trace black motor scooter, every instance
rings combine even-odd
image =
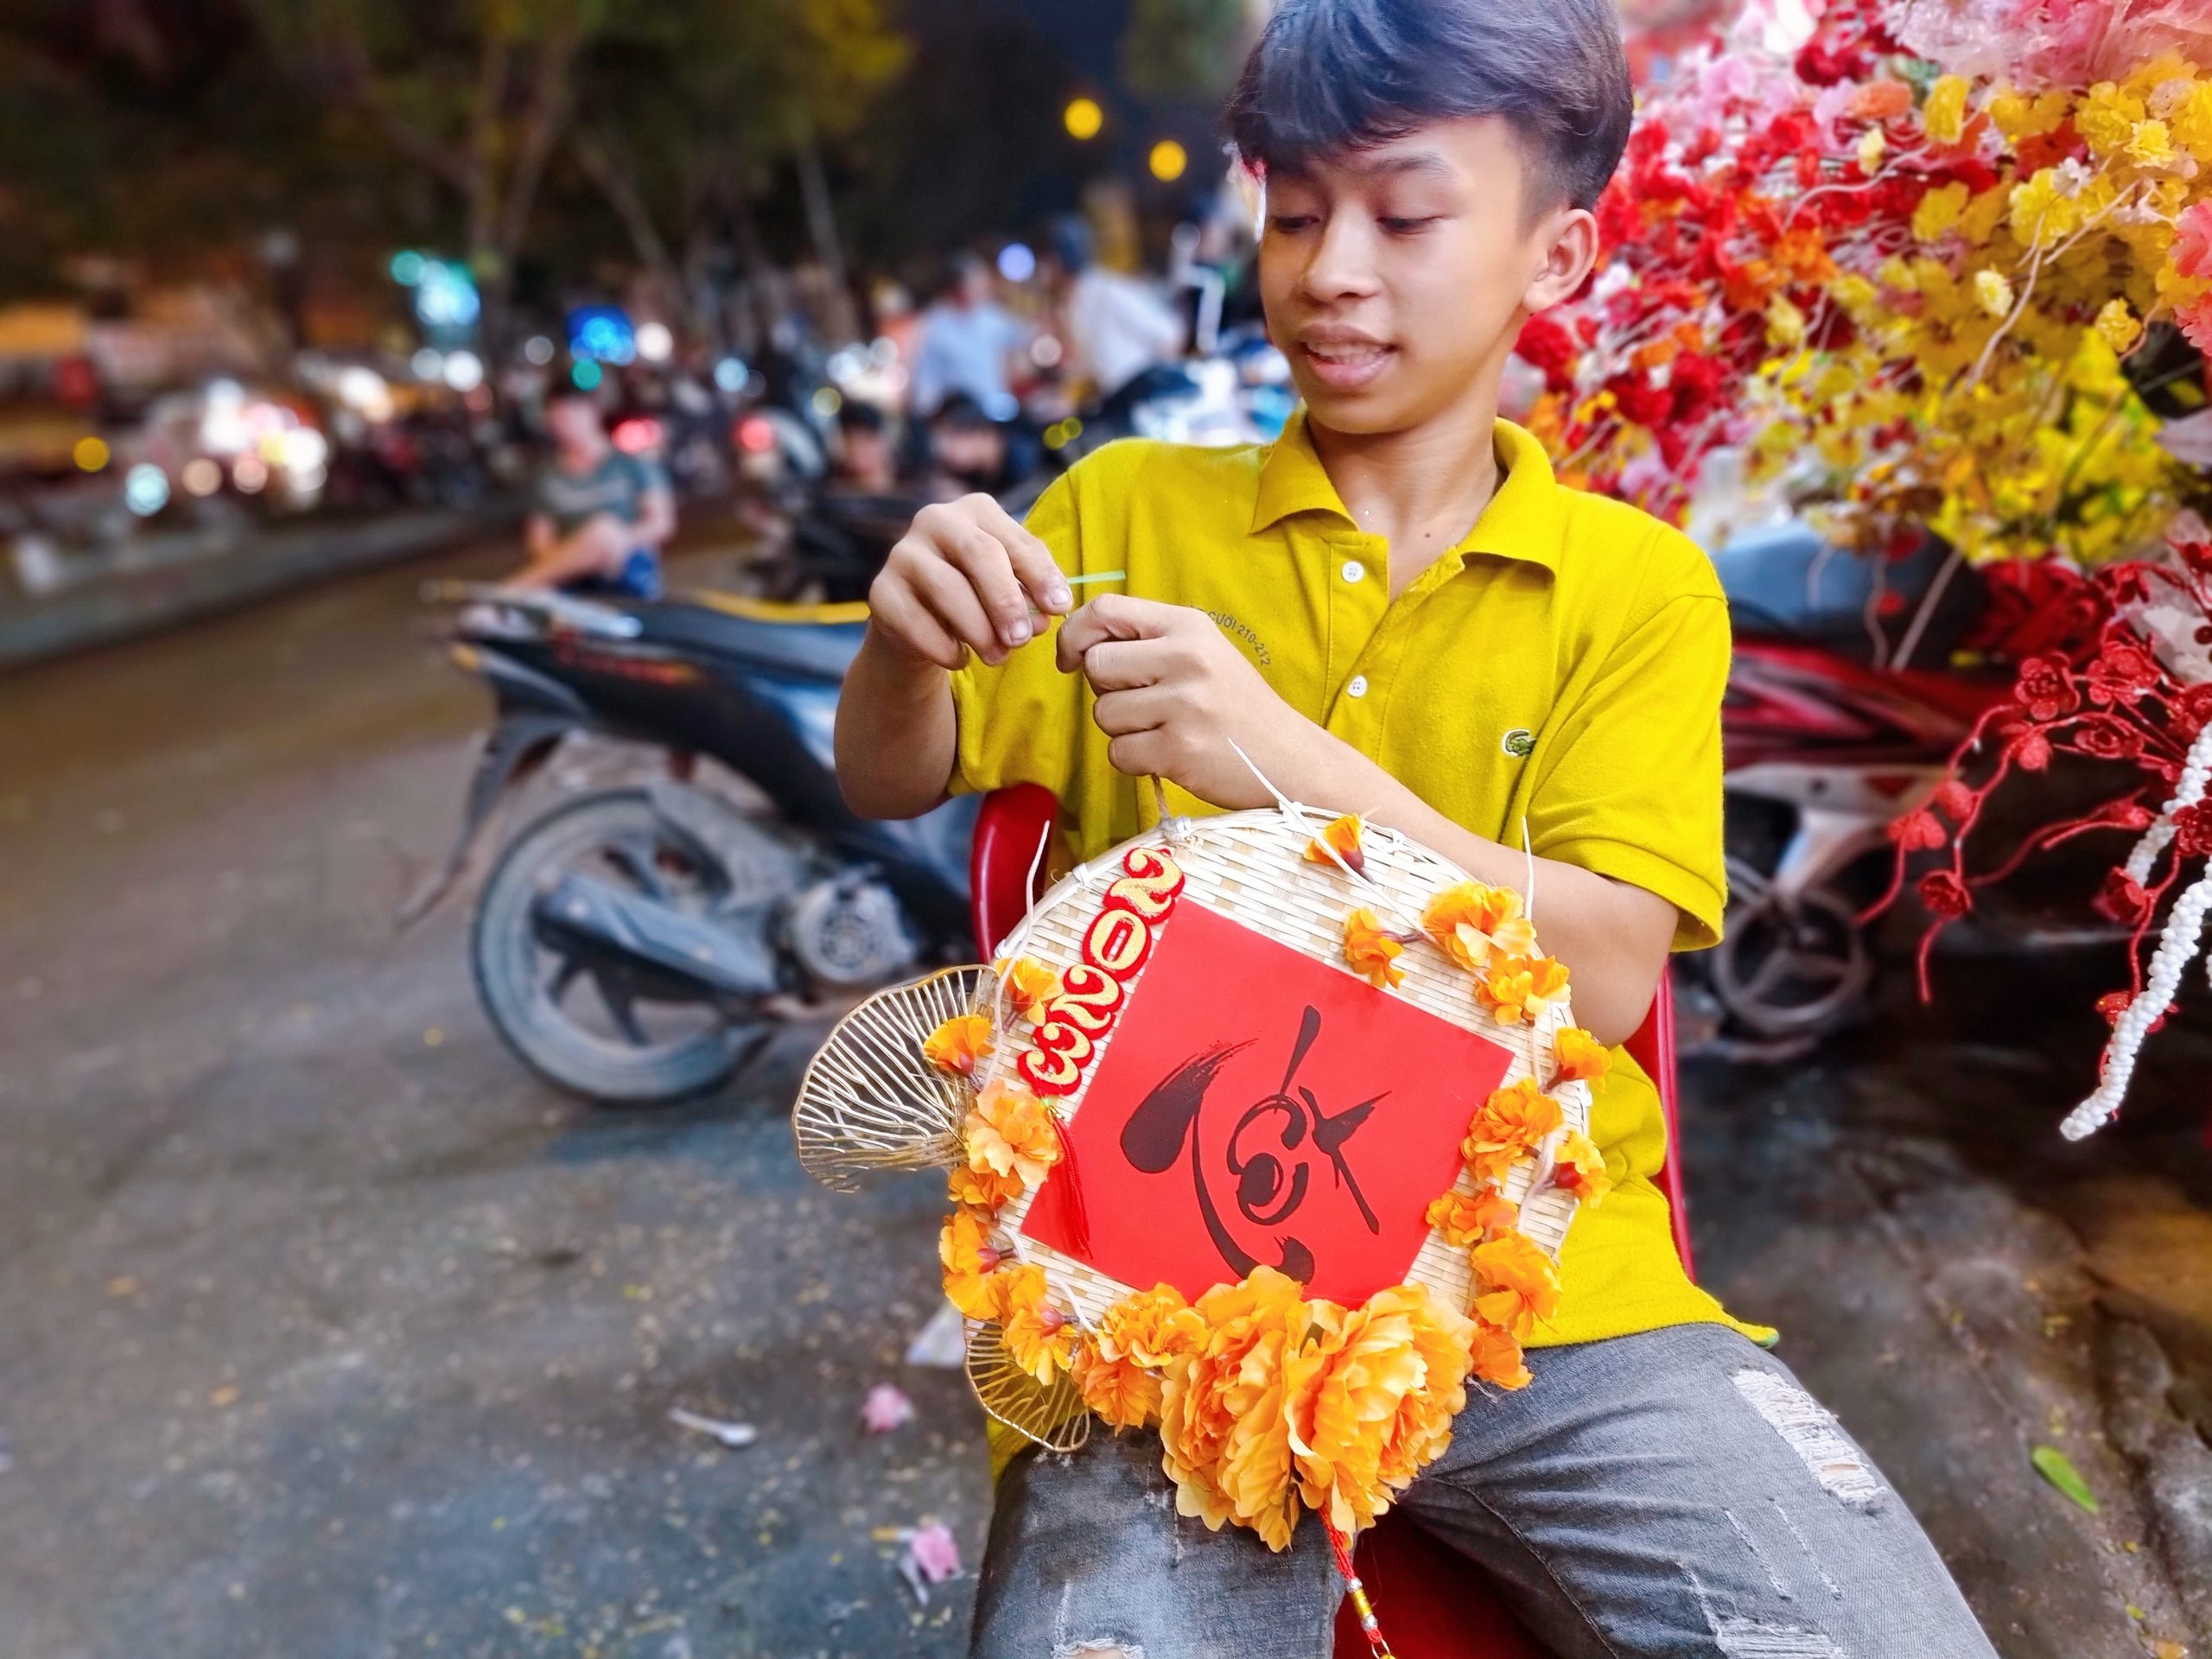
[[[492,690],[498,715],[471,784],[461,836],[446,864],[403,911],[403,925],[426,914],[454,885],[498,802],[574,734],[588,732],[664,747],[671,756],[671,776],[640,786],[601,790],[562,803],[518,831],[496,860],[479,903],[470,944],[474,978],[490,1020],[524,1061],[553,1084],[595,1100],[640,1103],[672,1100],[718,1086],[762,1048],[780,1021],[933,963],[969,960],[967,859],[976,803],[962,798],[908,823],[868,822],[847,809],[835,777],[832,738],[840,683],[865,630],[865,605],[793,607],[706,594],[664,602],[607,602],[441,582],[425,598],[464,606],[446,646],[451,659]],[[709,754],[760,788],[774,814],[755,814],[691,780],[693,760]]]

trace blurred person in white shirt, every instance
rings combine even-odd
[[[1010,419],[1019,410],[1009,385],[1013,354],[1027,348],[1032,330],[995,301],[990,269],[974,253],[963,253],[955,259],[953,283],[922,316],[911,383],[912,407],[921,416],[931,416],[951,395],[965,393],[993,420]]]
[[[1065,323],[1072,358],[1068,371],[1090,382],[1096,397],[1108,397],[1148,367],[1177,360],[1185,349],[1185,321],[1150,283],[1096,265],[1091,229],[1082,218],[1069,214],[1053,224],[1049,251],[1052,283]]]

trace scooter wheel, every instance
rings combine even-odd
[[[622,790],[592,794],[563,805],[531,824],[507,847],[486,883],[470,938],[472,968],[482,1005],[502,1038],[527,1066],[554,1085],[595,1102],[630,1105],[664,1104],[714,1090],[758,1051],[773,1030],[766,1020],[734,1019],[726,1010],[685,995],[682,987],[651,983],[618,969],[563,956],[537,925],[537,901],[571,871],[588,870],[603,880],[620,881],[665,904],[703,910],[731,890],[731,875],[709,850],[656,813],[644,791]]]

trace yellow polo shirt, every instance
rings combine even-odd
[[[1519,849],[1524,823],[1535,853],[1651,890],[1678,907],[1677,950],[1714,944],[1725,903],[1719,709],[1732,655],[1726,601],[1709,560],[1689,539],[1633,507],[1559,486],[1538,441],[1503,420],[1496,429],[1502,485],[1475,528],[1392,601],[1386,539],[1360,531],[1320,464],[1300,414],[1273,446],[1221,450],[1134,441],[1109,445],[1074,467],[1039,500],[1027,522],[1070,574],[1125,569],[1127,594],[1205,611],[1291,708],[1365,753],[1439,811],[1476,835]],[[1724,1323],[1759,1338],[1686,1278],[1673,1247],[1667,1201],[1649,1179],[1664,1162],[1665,1129],[1656,1090],[1624,1051],[1616,1050],[1591,1126],[1616,1186],[1600,1205],[1578,1212],[1561,1253],[1562,1306],[1535,1344],[1576,1343],[1691,1322]],[[958,726],[956,791],[1034,781],[1055,791],[1082,859],[1141,832],[1156,817],[1149,785],[1113,769],[1086,681],[1058,671],[1049,640],[1023,648],[996,669],[973,663],[953,677]],[[1171,787],[1170,810],[1196,816],[1214,809]]]

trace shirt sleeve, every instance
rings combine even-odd
[[[950,786],[954,793],[980,792],[1020,782],[1042,783],[1066,804],[1074,788],[1084,727],[1088,718],[1081,677],[1058,671],[1052,632],[1049,628],[995,669],[974,658],[950,677],[957,723],[957,752]],[[1077,507],[1077,472],[1058,480],[1032,507],[1026,524],[1049,548],[1063,570],[1074,575],[1081,570],[1083,549]]]
[[[1719,942],[1726,887],[1723,849],[1721,706],[1731,664],[1731,635],[1726,602],[1716,594],[1690,592],[1668,600],[1617,640],[1586,691],[1542,747],[1549,761],[1532,795],[1529,826],[1535,853],[1646,889],[1674,903],[1680,913],[1674,949],[1695,950]]]

